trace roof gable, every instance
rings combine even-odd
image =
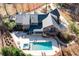
[[[49,12],[49,15],[42,21],[43,23],[43,28],[53,25],[54,27],[60,30],[60,27],[59,26],[54,19],[53,17],[52,19],[52,16]]]
[[[53,9],[50,13],[58,17],[58,19],[60,15],[58,10],[56,8],[54,11]]]

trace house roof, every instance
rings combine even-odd
[[[23,18],[22,22],[23,20],[22,24],[25,25],[30,25],[30,14],[23,14]]]
[[[57,23],[58,20],[57,20],[58,18],[57,15],[53,14],[54,12],[57,12],[58,14],[57,9],[53,10],[54,11],[46,14],[25,14],[26,13],[18,14],[16,15],[16,22],[22,24],[23,25],[37,24],[41,22],[44,29],[46,27],[53,25],[55,27],[59,29],[60,29],[59,25]],[[56,10],[56,11],[55,10]],[[38,26],[39,26],[39,25]]]
[[[27,14],[23,13],[21,14],[22,13],[16,15],[16,23],[22,24],[25,25],[30,24],[30,20],[31,20],[31,24],[35,23],[35,24],[39,22],[40,23],[41,23],[43,19],[47,17],[48,14]]]
[[[31,20],[31,24],[35,24],[33,23],[38,24],[38,14],[30,14]]]
[[[16,23],[18,23],[22,24],[22,18],[23,20],[22,14],[17,14],[16,17]]]
[[[47,17],[49,13],[52,13],[50,14],[54,17],[52,18],[56,18],[54,19],[58,21],[58,19],[60,16],[59,11],[56,9],[55,9],[50,12],[45,14],[38,14],[38,18],[39,22],[40,22]]]
[[[60,15],[58,10],[56,9],[55,9],[50,12],[50,13],[58,17],[58,19]]]
[[[60,30],[60,27],[59,26],[54,19],[54,17],[53,19],[51,13],[49,13],[47,17],[42,21],[43,23],[43,28],[53,25],[55,27]]]
[[[26,14],[25,13],[21,14],[17,14],[16,17],[16,23],[18,23],[24,25],[29,25],[30,23],[30,14]]]
[[[46,18],[48,15],[49,14],[38,14],[38,21],[41,22],[42,22],[42,20]]]
[[[45,19],[44,18],[42,22],[43,24],[43,28],[47,27],[48,26],[53,25],[52,20],[50,13],[49,13],[47,17]]]

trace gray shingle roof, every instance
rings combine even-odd
[[[43,23],[43,28],[53,25],[55,27],[60,30],[60,27],[59,26],[54,19],[53,19],[51,14],[49,12],[49,15],[42,21]]]
[[[23,14],[22,26],[23,25],[30,25],[30,14]]]
[[[30,14],[17,14],[16,17],[16,23],[23,25],[30,25]]]
[[[38,24],[38,14],[31,14],[31,24]]]
[[[17,14],[16,17],[16,23],[21,24],[22,24],[23,17],[22,14]]]

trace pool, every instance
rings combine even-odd
[[[50,41],[48,42],[33,42],[31,43],[32,45],[31,49],[34,50],[52,50],[52,42]]]

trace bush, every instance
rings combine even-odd
[[[74,23],[72,24],[71,25],[71,29],[74,33],[78,35],[79,34],[79,30],[75,25],[75,23]]]
[[[7,56],[25,56],[25,55],[20,49],[12,47],[6,47],[2,48],[2,55]]]
[[[70,43],[68,42],[72,39],[69,39],[68,35],[70,34],[66,32],[64,33],[58,33],[57,37],[58,35],[58,39],[59,37],[61,42],[62,41],[64,43]]]
[[[27,54],[27,56],[33,56],[31,54]]]
[[[5,25],[8,29],[9,30],[11,31],[16,25],[15,21],[13,20],[8,19],[10,18],[7,18],[3,19],[3,21]]]
[[[60,8],[65,7],[65,3],[59,3],[56,5],[60,7]]]

